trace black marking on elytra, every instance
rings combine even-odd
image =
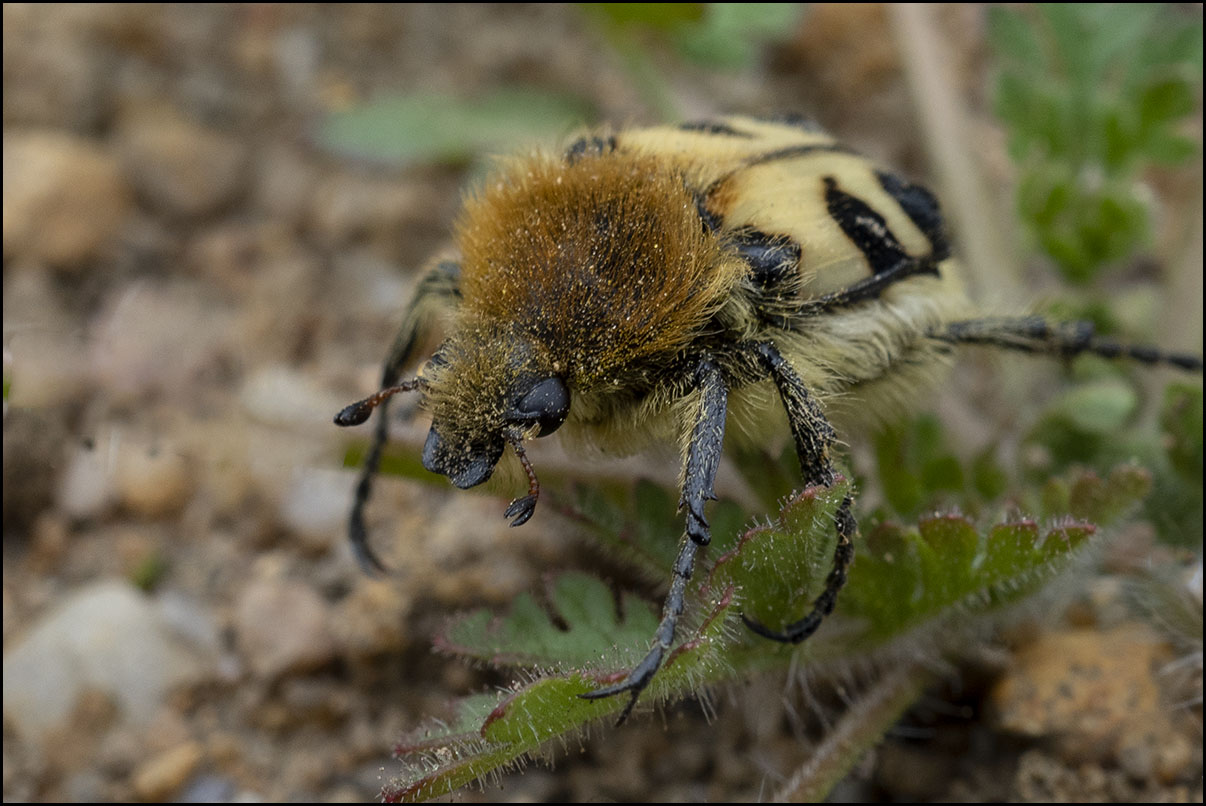
[[[750,267],[750,280],[758,291],[769,292],[781,287],[797,274],[801,255],[801,246],[787,236],[768,234],[752,228],[742,228],[731,235],[734,249]]]
[[[602,137],[579,138],[566,149],[565,156],[568,163],[572,165],[582,158],[599,156],[614,152],[616,148],[616,140],[614,136]]]
[[[895,174],[884,171],[876,171],[875,174],[881,186],[901,207],[915,225],[924,233],[931,245],[931,259],[938,263],[950,256],[950,248],[938,202],[934,195],[925,187],[911,182]]]
[[[909,260],[909,256],[888,226],[884,218],[864,201],[841,190],[832,176],[823,177],[827,208],[830,215],[863,254],[875,275],[893,270]]]
[[[858,154],[852,148],[835,143],[826,143],[791,146],[764,153],[751,158],[745,162],[746,168],[776,161],[792,159],[820,154],[840,153],[851,154]]]
[[[683,131],[698,132],[713,135],[735,137],[750,139],[754,136],[747,132],[736,129],[725,123],[705,120],[682,123],[676,127]]]
[[[813,118],[803,114],[791,112],[776,114],[765,118],[766,122],[782,124],[797,128],[808,133],[820,133],[824,132],[824,128]]]

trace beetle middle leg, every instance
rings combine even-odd
[[[786,410],[805,484],[831,486],[837,478],[829,452],[835,441],[835,433],[815,400],[808,392],[802,380],[771,341],[750,345],[760,363],[774,381]],[[857,533],[857,522],[852,512],[853,498],[847,493],[833,516],[838,539],[833,558],[833,564],[822,591],[813,604],[811,611],[799,620],[787,625],[780,631],[773,630],[743,615],[743,620],[750,629],[767,638],[781,642],[800,643],[811,635],[834,608],[839,592],[846,582],[847,572],[854,555],[853,540]]]
[[[714,482],[722,451],[727,405],[727,386],[723,375],[714,361],[705,355],[696,366],[695,381],[700,397],[699,407],[686,453],[684,478],[679,505],[686,513],[685,532],[674,564],[672,580],[652,646],[646,655],[619,683],[579,696],[585,699],[598,699],[626,692],[631,696],[616,724],[625,722],[641,693],[657,671],[673,643],[676,627],[685,605],[686,586],[692,575],[697,550],[710,542],[710,527],[704,513],[705,502],[715,499]]]

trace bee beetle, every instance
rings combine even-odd
[[[515,527],[533,517],[540,488],[523,443],[559,431],[607,452],[630,454],[658,441],[680,444],[683,464],[680,505],[686,523],[662,615],[648,653],[621,681],[581,696],[592,699],[628,694],[623,721],[671,648],[698,550],[711,540],[705,505],[711,498],[725,435],[763,442],[790,431],[806,485],[830,485],[835,481],[833,413],[854,426],[903,407],[940,371],[958,344],[978,344],[1060,356],[1092,353],[1201,372],[1202,360],[1098,338],[1089,323],[1054,323],[1041,317],[979,318],[964,293],[936,200],[929,191],[877,165],[800,119],[766,121],[736,117],[702,123],[637,129],[582,138],[560,154],[541,153],[504,160],[467,199],[455,228],[455,253],[434,262],[419,286],[384,368],[381,391],[340,411],[336,424],[359,425],[398,392],[417,391],[433,419],[422,453],[423,466],[464,489],[487,481],[508,445],[521,462],[530,487],[504,511]],[[797,643],[810,636],[834,607],[852,561],[858,528],[848,495],[834,514],[837,544],[823,591],[791,624],[767,625],[744,619],[750,630],[775,641]],[[352,544],[365,566],[381,568],[368,545],[363,513],[388,430],[381,415],[356,493],[349,526]],[[421,334],[439,316],[450,318],[450,334],[414,379],[400,379]]]

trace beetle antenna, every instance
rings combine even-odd
[[[535,508],[539,495],[540,488],[537,476],[522,444],[522,437],[514,433],[508,433],[506,437],[520,461],[529,481],[528,495],[513,500],[505,512],[504,517],[513,519],[510,526],[517,527],[527,522],[534,513]]]
[[[341,426],[353,426],[365,423],[374,409],[397,393],[413,391],[421,387],[423,381],[419,378],[413,378],[395,386],[385,388],[364,399],[350,405],[341,410],[334,418],[335,424]]]

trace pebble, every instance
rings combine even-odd
[[[154,108],[130,113],[118,123],[116,136],[119,150],[130,179],[138,194],[154,211],[181,218],[202,217],[216,212],[234,200],[246,188],[248,152],[241,140],[196,124],[169,108]]]
[[[329,244],[344,244],[361,238],[396,246],[396,233],[402,221],[431,217],[430,193],[416,183],[342,172],[327,178],[317,184],[316,192],[312,194],[308,220],[311,227]]]
[[[113,73],[104,62],[101,48],[78,10],[74,8],[11,4],[4,7],[4,74],[9,77],[4,86],[4,122],[6,127],[17,125],[38,125],[85,132],[96,128],[107,108],[109,100],[106,83]]]
[[[3,140],[3,253],[6,262],[29,262],[63,268],[79,268],[98,257],[119,233],[131,209],[130,191],[123,178],[118,163],[104,148],[84,138],[61,132],[33,130],[6,133]]]
[[[180,511],[191,496],[193,488],[193,478],[187,458],[176,449],[144,439],[127,436],[120,440],[114,483],[119,498],[126,511],[138,517],[150,519],[168,516]]]
[[[112,458],[104,447],[89,443],[81,443],[75,447],[67,461],[66,466],[59,480],[57,494],[58,507],[66,516],[80,520],[96,518],[103,514],[115,497],[113,481]]]
[[[306,546],[315,550],[327,550],[344,539],[348,511],[357,479],[354,473],[328,468],[303,467],[294,469],[281,506],[281,522],[297,535]]]
[[[400,651],[409,640],[409,615],[414,603],[413,589],[392,578],[376,579],[366,577],[357,580],[351,592],[341,600],[332,621],[332,629],[343,656],[353,658]]]
[[[1014,666],[990,693],[1001,728],[1032,737],[1056,737],[1059,752],[1067,763],[1114,762],[1125,748],[1127,763],[1136,770],[1151,768],[1151,755],[1141,748],[1128,748],[1127,738],[1149,733],[1155,723],[1165,724],[1164,709],[1152,670],[1167,662],[1168,648],[1144,626],[1133,621],[1108,630],[1070,630],[1046,633],[1017,653]]]
[[[236,606],[235,621],[238,648],[247,660],[253,672],[260,678],[273,678],[285,672],[300,671],[321,665],[333,656],[334,647],[328,622],[326,604],[315,591],[303,583],[281,579],[256,579],[242,591]]]
[[[202,285],[190,282],[148,282],[126,285],[106,299],[92,321],[90,338],[86,355],[93,382],[106,391],[107,398],[113,405],[145,403],[147,396],[162,395],[174,402],[195,404],[197,396],[207,390],[198,377],[206,371],[215,371],[222,355],[233,349],[228,309],[211,298]]]
[[[258,207],[273,220],[287,224],[291,227],[299,227],[303,221],[317,182],[317,171],[298,149],[287,146],[276,146],[268,149],[256,162],[254,195]]]
[[[66,725],[84,691],[106,696],[116,705],[116,717],[127,724],[147,724],[174,688],[210,678],[216,667],[214,648],[181,636],[166,623],[155,599],[144,596],[124,581],[108,580],[95,583],[73,593],[33,625],[26,634],[7,647],[3,663],[3,695],[5,720],[24,740],[41,744]]]
[[[32,264],[23,269],[19,266],[4,272],[3,317],[5,332],[5,381],[9,386],[5,406],[17,408],[43,408],[70,401],[83,391],[88,372],[83,360],[85,352],[78,323],[66,312],[54,287],[54,278],[45,272],[35,270]]]
[[[134,791],[143,801],[162,801],[172,796],[185,785],[205,757],[202,745],[194,740],[189,740],[153,756],[140,764],[134,771],[131,778]]]
[[[284,364],[270,364],[254,369],[240,389],[239,397],[244,411],[258,422],[274,426],[294,426],[319,436],[339,437],[340,431],[332,425],[334,414],[356,399],[359,390],[340,396],[320,386],[311,375]]]

